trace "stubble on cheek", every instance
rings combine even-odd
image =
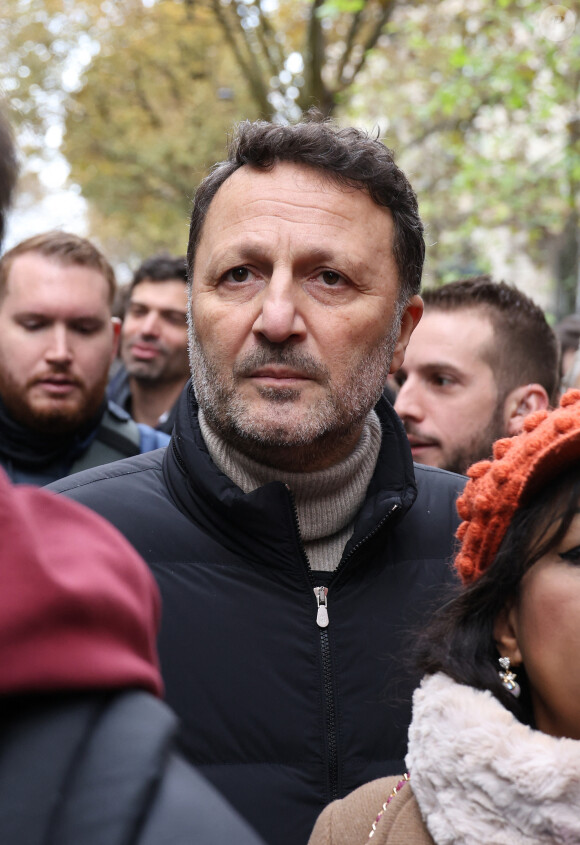
[[[209,356],[200,343],[190,320],[190,360],[196,397],[209,425],[223,438],[256,459],[281,465],[280,452],[300,446],[303,452],[302,464],[306,466],[317,450],[334,449],[338,455],[362,426],[364,419],[382,394],[399,329],[397,321],[380,341],[364,349],[353,345],[349,354],[341,349],[341,360],[332,359],[332,368],[292,344],[271,344],[262,338],[257,347],[234,362],[215,344]],[[305,378],[305,388],[245,384],[255,371],[273,363],[293,369]],[[215,324],[209,332],[202,326],[202,334],[216,338]],[[297,452],[296,465],[300,463]]]

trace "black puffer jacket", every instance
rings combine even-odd
[[[64,479],[52,487],[82,502],[112,521],[149,562],[162,592],[163,616],[159,647],[167,700],[182,719],[184,747],[190,758],[272,845],[304,844],[323,805],[370,780],[402,771],[412,690],[419,680],[407,665],[413,629],[427,618],[453,580],[449,563],[457,520],[454,503],[464,479],[439,470],[416,466],[416,484],[410,452],[400,420],[384,399],[376,406],[384,432],[377,467],[341,563],[327,585],[328,627],[317,625],[319,587],[302,550],[291,492],[280,482],[271,483],[246,495],[214,466],[199,430],[192,388],[182,396],[172,443],[163,451],[154,452]]]

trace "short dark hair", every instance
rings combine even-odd
[[[417,651],[419,668],[424,674],[443,672],[457,682],[490,692],[523,723],[534,725],[530,690],[524,666],[517,666],[517,679],[522,691],[518,699],[509,692],[499,678],[499,653],[494,641],[493,630],[498,614],[518,598],[523,577],[537,561],[560,543],[578,512],[580,493],[580,465],[574,464],[548,483],[531,499],[517,510],[493,562],[469,587],[458,587],[458,594],[443,608],[419,637]]]
[[[393,153],[377,138],[354,128],[341,128],[312,109],[301,122],[293,125],[280,125],[261,121],[240,123],[230,146],[227,160],[217,163],[197,189],[191,219],[188,252],[188,270],[191,283],[196,250],[209,207],[221,185],[237,170],[245,165],[262,170],[271,170],[277,163],[284,162],[304,165],[317,170],[340,185],[365,191],[375,204],[390,209],[394,226],[393,253],[398,271],[402,301],[419,292],[425,252],[422,223],[419,214],[416,195],[407,178],[395,163]]]
[[[136,270],[129,286],[130,293],[139,284],[145,280],[156,282],[163,282],[177,279],[187,283],[187,265],[185,256],[175,257],[165,253],[161,253],[144,260]]]
[[[89,240],[75,234],[54,230],[31,237],[19,243],[6,252],[0,260],[0,300],[4,296],[11,266],[14,260],[19,256],[30,253],[36,253],[56,262],[63,266],[75,265],[96,270],[104,277],[108,288],[108,302],[112,305],[116,292],[116,282],[114,270],[101,251]]]
[[[493,327],[495,342],[489,353],[489,362],[493,369],[501,396],[505,397],[513,389],[523,384],[538,383],[544,387],[551,403],[556,401],[559,384],[559,353],[557,339],[547,321],[543,310],[521,291],[505,282],[494,282],[489,275],[480,275],[455,281],[437,288],[425,289],[422,294],[426,312],[437,310],[449,312],[467,309],[480,310],[487,316]]]
[[[16,151],[10,126],[1,109],[0,112],[0,244],[2,243],[5,231],[5,215],[11,203],[17,180],[18,170]]]

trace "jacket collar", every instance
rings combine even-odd
[[[458,684],[440,672],[423,680],[413,699],[413,718],[409,733],[409,752],[406,759],[413,787],[424,821],[437,845],[475,845],[480,842],[501,845],[571,844],[580,842],[580,741],[555,738],[522,724],[489,692]]]
[[[217,519],[227,523],[229,536],[243,545],[249,533],[253,538],[253,555],[256,549],[255,537],[258,537],[270,556],[283,557],[286,552],[294,561],[297,549],[296,523],[291,495],[285,485],[275,481],[246,494],[214,465],[199,429],[197,401],[190,381],[179,400],[173,437],[164,459],[164,475],[177,506],[214,533]],[[416,490],[411,453],[402,424],[389,403],[382,398],[375,409],[381,422],[382,440],[376,469],[368,489],[367,497],[358,515],[354,533],[347,547],[347,551],[366,537],[395,504],[404,512],[411,506],[416,496]]]

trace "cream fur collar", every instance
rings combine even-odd
[[[440,673],[424,679],[413,700],[413,718],[409,733],[409,751],[406,762],[411,775],[411,784],[430,834],[438,845],[530,845],[562,843],[569,845],[580,843],[580,741],[568,739],[558,739],[523,725],[488,692],[461,685]]]

